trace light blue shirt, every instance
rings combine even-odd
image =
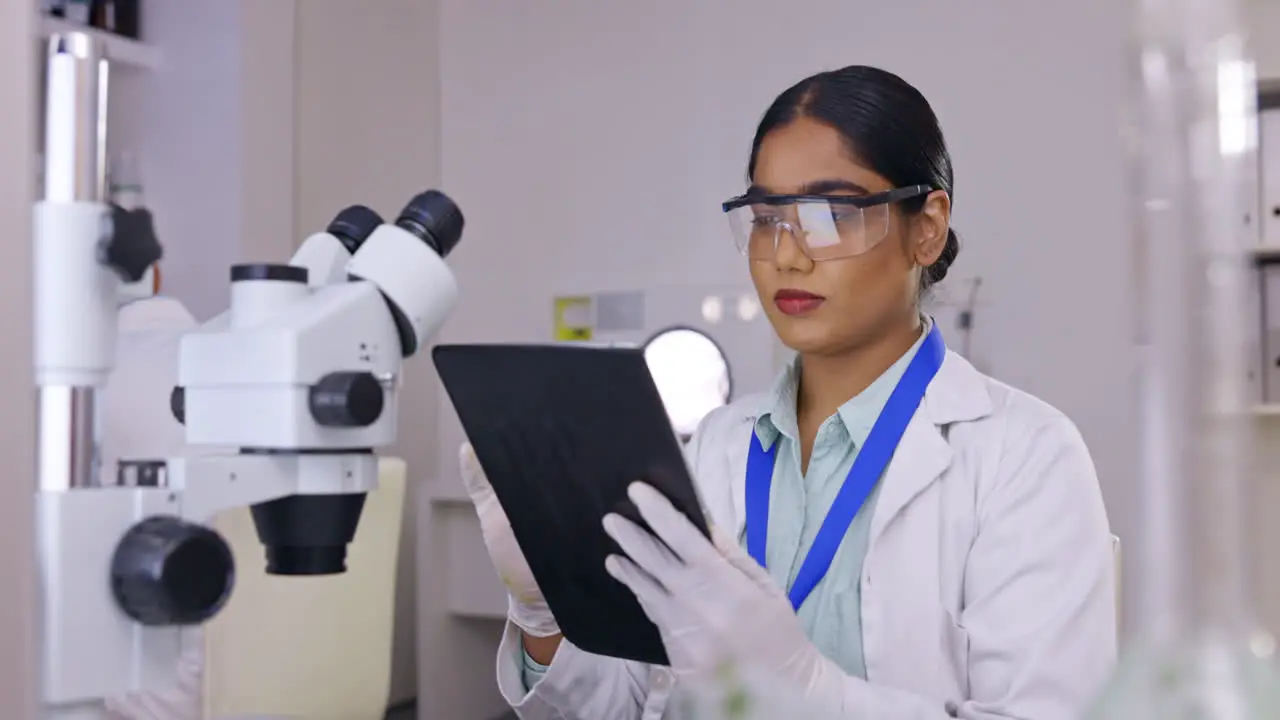
[[[789,590],[828,511],[886,402],[933,324],[926,315],[924,330],[914,346],[860,394],[845,403],[819,427],[805,473],[801,471],[797,402],[800,369],[794,360],[775,381],[764,407],[769,408],[756,419],[755,433],[766,447],[778,442],[771,491],[766,553],[767,569],[779,586]],[[826,574],[797,611],[802,627],[815,646],[851,676],[867,677],[862,642],[860,580],[870,537],[870,526],[880,487],[878,483],[853,521]],[[522,653],[526,688],[532,687],[548,669]],[[739,539],[745,546],[745,534]]]
[[[769,573],[782,588],[790,589],[833,502],[880,413],[929,330],[928,326],[911,349],[862,392],[842,405],[821,424],[816,435],[806,471],[801,471],[799,430],[796,412],[799,368],[793,361],[773,385],[770,409],[757,419],[754,430],[765,447],[778,443],[771,490],[766,559]],[[860,580],[870,536],[870,525],[881,486],[876,485],[855,517],[826,574],[797,611],[802,626],[813,643],[848,674],[866,679],[862,642]]]

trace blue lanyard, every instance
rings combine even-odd
[[[923,397],[926,389],[942,364],[947,349],[936,324],[927,336],[893,391],[867,437],[822,524],[789,592],[793,607],[798,609],[827,572],[853,520],[882,475]],[[747,465],[745,495],[747,551],[762,567],[766,566],[766,551],[770,494],[777,444],[765,449],[753,429]]]

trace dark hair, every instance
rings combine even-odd
[[[888,180],[896,187],[923,185],[945,191],[954,199],[952,163],[937,119],[929,103],[916,88],[892,73],[870,66],[850,66],[842,69],[816,74],[793,85],[776,98],[759,123],[752,145],[747,176],[753,177],[759,150],[764,139],[771,131],[804,116],[831,126],[842,136],[850,151],[865,165]],[[944,248],[938,260],[923,272],[922,290],[942,280],[959,253],[959,240],[954,230],[949,230]],[[914,214],[922,211],[927,195],[900,202],[903,212]]]

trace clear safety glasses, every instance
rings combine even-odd
[[[784,231],[790,233],[805,254],[814,261],[852,257],[868,252],[888,235],[892,204],[930,193],[932,188],[926,185],[915,185],[872,194],[855,196],[819,195],[743,195],[723,203],[738,250],[752,260],[773,261],[779,240]]]

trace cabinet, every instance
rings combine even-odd
[[[1267,247],[1280,249],[1280,105],[1263,108],[1259,115],[1260,203],[1260,228],[1262,244]]]
[[[1250,380],[1259,401],[1256,414],[1273,418],[1280,417],[1280,83],[1264,83],[1260,89],[1258,127],[1259,133],[1258,164],[1253,185],[1256,190],[1257,203],[1254,211],[1248,214],[1250,222],[1256,222],[1257,244],[1253,252],[1257,270],[1254,276],[1259,301],[1251,324],[1256,325],[1257,353],[1258,363],[1251,374]]]
[[[1280,467],[1280,371],[1280,82],[1263,82],[1260,95],[1257,189],[1258,248],[1256,254],[1260,321],[1257,325],[1262,346],[1259,354],[1262,402],[1256,409],[1255,467],[1257,480],[1251,484],[1246,500],[1248,506],[1249,544],[1255,548],[1275,547],[1280,540],[1274,521],[1275,508],[1280,507],[1280,483],[1276,482],[1274,468]],[[1263,625],[1274,633],[1280,632],[1280,572],[1268,552],[1252,552],[1252,566],[1246,569],[1252,581],[1253,601]]]

